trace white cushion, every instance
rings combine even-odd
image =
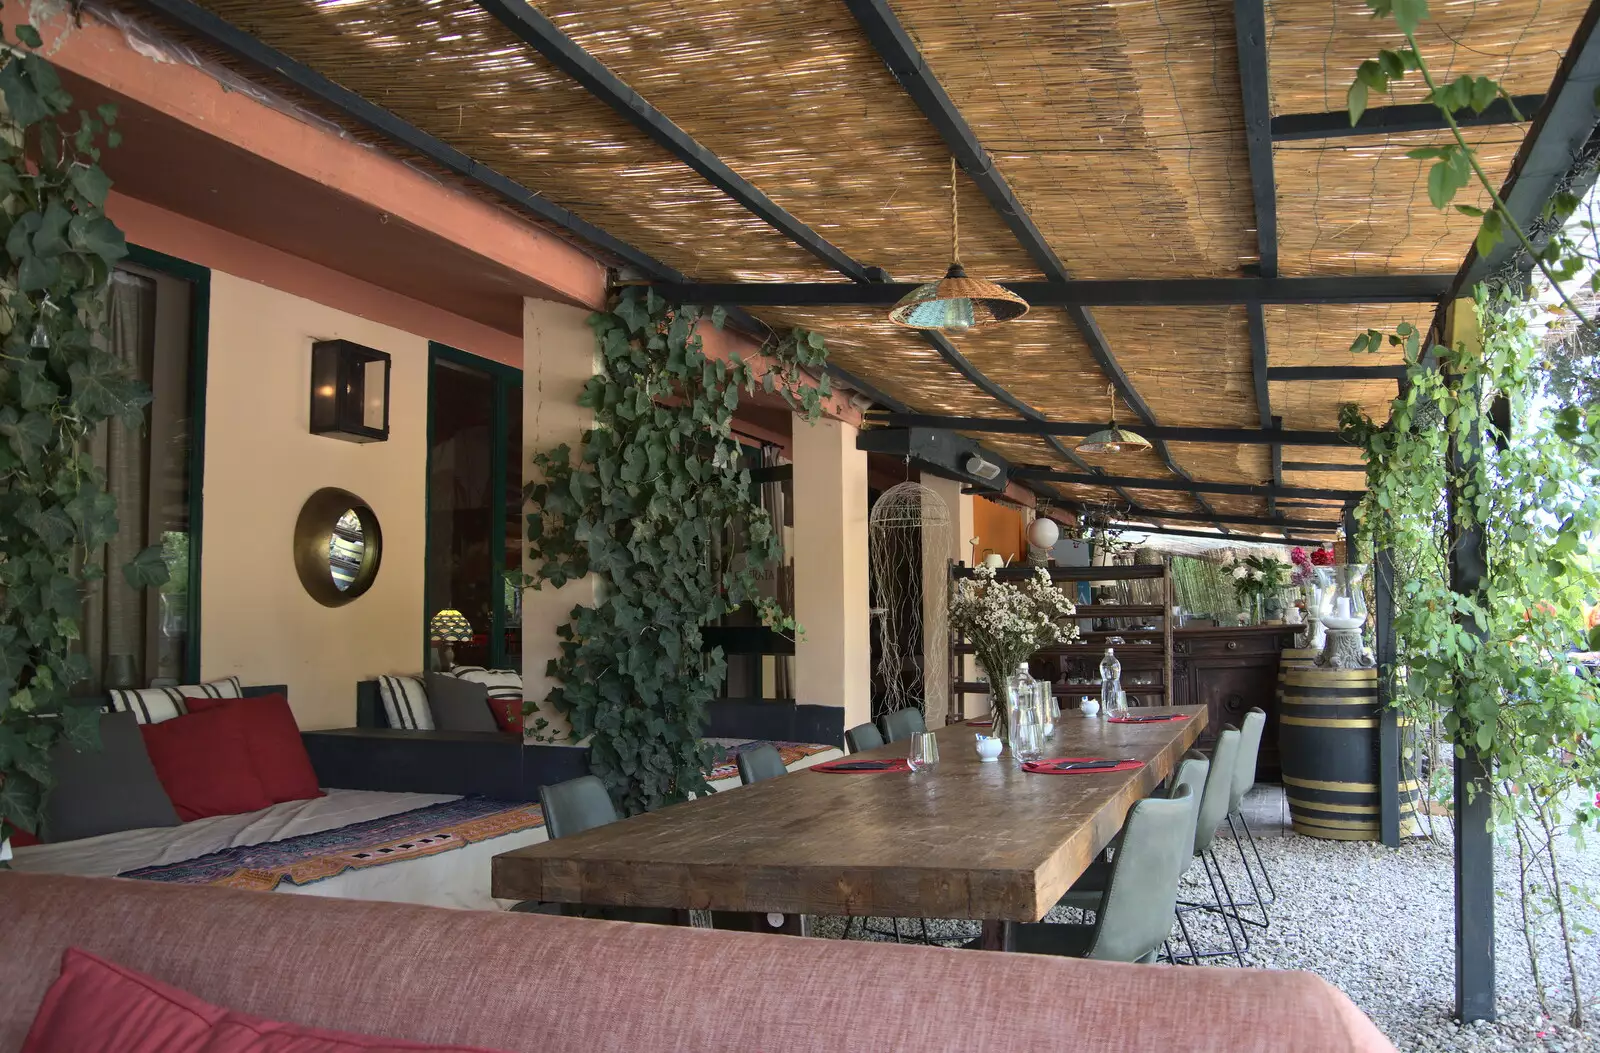
[[[435,728],[423,679],[412,676],[378,676],[378,687],[390,728],[410,730],[431,730]]]
[[[491,699],[518,698],[523,698],[523,684],[521,674],[514,670],[490,670],[471,667],[458,667],[452,674],[463,680],[484,685],[487,690],[487,696]]]
[[[132,711],[139,724],[155,724],[187,714],[188,710],[185,699],[194,697],[213,698],[242,698],[241,684],[237,675],[197,685],[132,690],[114,689],[109,691],[109,703],[104,709],[108,712]]]

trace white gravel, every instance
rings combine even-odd
[[[1600,935],[1578,934],[1577,953],[1586,1005],[1583,1032],[1563,1026],[1570,1007],[1563,956],[1552,918],[1542,940],[1542,964],[1554,1021],[1543,1019],[1534,993],[1516,896],[1515,841],[1498,844],[1496,919],[1499,1020],[1463,1027],[1452,1020],[1454,992],[1452,851],[1447,824],[1436,820],[1440,841],[1414,840],[1395,851],[1371,843],[1324,841],[1286,833],[1264,836],[1255,822],[1261,851],[1279,892],[1269,930],[1251,929],[1250,966],[1308,970],[1327,978],[1367,1012],[1402,1053],[1448,1051],[1459,1053],[1600,1052]],[[1560,852],[1564,880],[1600,896],[1600,845],[1591,843],[1582,851],[1564,837]],[[1249,895],[1236,852],[1224,829],[1216,845],[1236,897]],[[1204,915],[1189,914],[1190,927],[1205,950],[1225,947],[1220,924]],[[1569,903],[1578,924],[1600,933],[1600,911],[1580,900]],[[1194,900],[1210,896],[1198,863],[1190,872],[1182,898]],[[974,935],[972,923],[929,922],[936,936]],[[816,935],[838,936],[843,919],[823,918],[815,922]],[[1251,815],[1272,804],[1277,787],[1259,787]],[[916,932],[916,921],[904,921],[902,932]],[[1214,963],[1232,967],[1232,958]]]

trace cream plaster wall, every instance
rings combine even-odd
[[[846,728],[871,720],[868,555],[867,454],[856,449],[857,428],[836,420],[823,419],[810,426],[797,419],[793,427],[795,614],[804,631],[796,643],[796,700],[801,704],[844,706]]]
[[[201,637],[202,673],[208,679],[237,673],[245,683],[287,683],[296,719],[304,730],[353,725],[356,681],[379,674],[415,672],[423,662],[422,639],[428,340],[227,274],[212,271],[202,532]],[[383,528],[384,548],[381,570],[369,593],[340,608],[325,608],[305,594],[292,562],[293,524],[306,497],[325,485],[359,494],[375,511]],[[309,434],[311,342],[341,337],[391,354],[390,440],[363,445]]]
[[[576,404],[584,385],[597,369],[594,334],[587,324],[588,311],[546,301],[530,299],[524,300],[523,456],[524,478],[533,479],[532,455],[566,441],[576,451],[583,432],[592,422],[592,412]],[[595,603],[597,577],[591,576],[556,589],[549,586],[523,591],[523,667],[524,698],[538,704],[539,715],[551,724],[546,731],[564,737],[571,724],[545,701],[554,681],[544,674],[549,660],[560,653],[556,627],[567,622],[573,605]],[[537,566],[529,559],[525,568],[531,575]]]

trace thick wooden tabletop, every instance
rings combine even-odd
[[[1182,712],[1185,721],[1118,725],[1066,711],[1046,755],[1141,759],[1143,769],[1105,774],[1028,774],[1008,757],[985,764],[975,754],[974,729],[960,724],[937,732],[942,761],[932,769],[911,773],[827,774],[804,770],[497,856],[493,859],[492,894],[508,899],[738,911],[1039,921],[1118,831],[1129,808],[1163,781],[1206,725],[1206,707],[1139,708],[1139,715]],[[857,755],[864,758],[905,756],[903,741]]]

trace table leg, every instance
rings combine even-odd
[[[1000,951],[1008,949],[1011,922],[1002,921],[986,921],[982,922],[981,932],[977,945],[977,949]]]
[[[807,935],[803,921],[804,915],[754,912],[712,911],[712,927],[725,930],[792,935],[797,936]]]

